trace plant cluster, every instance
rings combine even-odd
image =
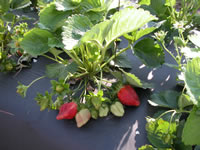
[[[122,104],[132,106],[139,106],[140,102],[136,92],[132,87],[146,88],[150,85],[141,81],[133,74],[126,72],[124,68],[131,68],[129,61],[127,61],[125,51],[132,47],[136,40],[156,29],[156,27],[145,26],[148,22],[158,19],[146,11],[131,6],[124,8],[119,11],[119,7],[123,7],[125,3],[118,5],[118,1],[91,1],[87,0],[83,1],[61,1],[57,0],[47,5],[40,11],[39,16],[40,16],[38,26],[26,33],[20,44],[27,52],[33,56],[42,55],[55,61],[57,63],[47,65],[45,77],[56,79],[51,81],[52,85],[52,92],[45,92],[46,95],[38,94],[36,100],[42,110],[47,109],[60,109],[62,116],[57,118],[68,118],[69,111],[65,112],[63,108],[77,110],[75,115],[81,117],[81,119],[76,119],[78,128],[86,123],[90,117],[96,119],[99,117],[106,117],[110,112],[116,116],[121,117],[124,113],[124,108]],[[130,41],[128,46],[123,48],[118,48],[118,42],[120,37],[131,32],[134,32],[129,37],[136,38]],[[25,97],[27,89],[36,81],[33,81],[30,85],[26,86],[21,83],[18,87],[17,92]],[[69,57],[66,60],[64,53]],[[77,104],[71,106],[72,102]],[[84,124],[79,122],[84,120]],[[125,86],[122,84],[128,84]]]
[[[28,30],[28,26],[27,23],[21,21],[27,20],[30,19],[25,16],[21,16],[14,14],[14,11],[24,8],[30,5],[31,4],[29,0],[18,1],[16,0],[1,0],[0,3],[0,16],[1,14],[0,21],[0,72],[7,72],[16,71],[16,70],[26,66],[22,63],[25,61],[30,61],[30,59],[24,58],[23,53],[24,55],[24,51],[21,47],[19,43],[23,36]],[[26,54],[26,58],[27,56],[29,54]]]
[[[132,5],[131,1],[105,0],[55,0],[43,6],[39,13],[39,21],[36,27],[25,33],[19,44],[24,51],[32,56],[43,56],[55,61],[55,63],[47,65],[45,75],[35,80],[26,86],[20,83],[16,92],[25,97],[28,89],[32,84],[42,78],[47,77],[51,79],[52,91],[47,91],[43,94],[39,93],[35,99],[40,106],[41,111],[47,109],[59,110],[58,120],[75,118],[78,127],[85,125],[91,118],[106,117],[110,112],[117,117],[122,117],[125,112],[124,106],[139,106],[140,102],[139,98],[134,88],[151,88],[151,85],[142,81],[134,74],[127,72],[127,69],[133,68],[128,60],[125,52],[129,49],[148,67],[158,67],[165,65],[172,67],[178,71],[177,78],[177,83],[181,87],[181,91],[176,91],[168,90],[153,94],[148,102],[153,106],[162,107],[153,117],[147,117],[147,122],[146,127],[148,139],[152,145],[146,145],[138,149],[145,150],[149,149],[190,150],[193,146],[200,145],[199,135],[200,123],[200,90],[199,66],[200,64],[200,45],[199,16],[198,11],[200,4],[200,0],[181,0],[181,6],[178,10],[176,0],[140,0],[137,5]],[[169,53],[174,60],[176,64],[170,64],[165,61],[165,52]],[[127,47],[120,48],[118,44],[121,40],[121,37],[128,41]],[[175,52],[170,51],[168,48],[169,43],[173,43]]]
[[[198,124],[200,123],[199,108],[199,64],[200,60],[199,55],[200,46],[198,42],[200,42],[200,35],[198,23],[196,19],[197,15],[197,11],[200,7],[200,1],[195,0],[191,1],[187,0],[181,0],[181,9],[177,11],[175,5],[175,1],[170,1],[170,4],[168,8],[170,15],[164,20],[169,23],[162,25],[161,30],[155,33],[154,38],[158,40],[162,46],[165,51],[169,53],[176,63],[177,64],[170,64],[166,62],[165,64],[178,70],[177,79],[177,84],[181,87],[182,91],[175,91],[169,90],[156,93],[151,96],[151,100],[149,100],[150,105],[162,108],[152,117],[147,117],[147,125],[146,123],[147,136],[149,140],[152,145],[146,145],[138,149],[141,150],[149,149],[153,150],[155,149],[184,150],[192,150],[194,145],[197,145],[200,145],[200,141],[198,137],[200,136],[198,132],[199,128]],[[175,51],[174,53],[167,49],[166,43],[170,38],[174,46]],[[160,10],[165,7],[169,5],[167,1],[163,3],[163,7],[159,7]],[[153,1],[151,1],[149,6],[153,5]],[[196,146],[195,150],[200,148],[197,146]],[[172,37],[166,37],[173,35]],[[160,15],[165,16],[161,13]],[[173,34],[170,32],[175,32]]]

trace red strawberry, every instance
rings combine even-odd
[[[56,118],[57,120],[68,119],[73,119],[75,116],[77,112],[77,107],[78,107],[76,103],[74,102],[69,102],[71,103],[66,103],[61,106],[60,109],[59,113]]]
[[[138,106],[140,105],[140,101],[138,96],[134,89],[129,85],[127,85],[123,86],[118,92],[117,95],[121,103],[128,106]]]

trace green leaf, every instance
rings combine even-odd
[[[0,13],[2,14],[7,12],[8,10],[9,12],[10,5],[9,0],[0,0]]]
[[[157,28],[155,27],[150,27],[148,28],[142,29],[137,32],[135,36],[135,38],[136,36],[135,41],[139,39],[145,35],[146,35],[152,32]]]
[[[165,1],[165,6],[175,6],[176,4],[176,0],[165,0],[166,2]]]
[[[106,37],[105,36],[106,43],[106,47],[113,41],[117,38],[127,33],[132,32],[137,30],[143,26],[150,21],[155,20],[156,20],[156,17],[153,16],[147,11],[142,10],[144,9],[126,8],[116,13],[115,13],[111,19],[111,20],[115,21],[114,22],[111,29],[109,31]]]
[[[47,5],[45,8],[40,11],[39,16],[40,16],[39,23],[46,27],[48,29],[54,31],[59,28],[63,26],[65,22],[65,21],[68,17],[69,16],[73,13],[70,11],[65,12],[56,10],[56,7],[54,3],[52,1],[52,3]]]
[[[54,37],[52,38],[48,38],[48,46],[52,47],[50,48],[56,48],[54,47],[58,48],[62,48],[63,50],[64,46],[62,42],[62,39],[60,38]]]
[[[171,91],[169,90],[167,91],[161,92],[157,94],[158,93],[156,93],[151,96],[151,100],[148,100],[148,101],[152,106],[156,106],[169,108],[176,109],[178,106],[178,99],[180,95],[180,93],[175,91]]]
[[[175,150],[192,150],[192,146],[186,145],[182,142],[182,134],[185,122],[185,120],[181,120],[178,125],[177,129],[177,133],[176,138],[174,141],[174,146]]]
[[[78,68],[78,65],[75,63],[73,62],[67,65],[61,64],[56,63],[54,64],[47,65],[46,70],[46,76],[50,78],[56,78],[65,79],[65,78],[69,73],[73,73],[72,74],[76,72]]]
[[[191,33],[188,37],[191,42],[200,48],[200,31],[194,30],[193,29],[192,34]]]
[[[152,39],[148,38],[144,38],[144,39],[138,42],[134,47],[134,54],[135,54],[141,59],[144,64],[150,67],[157,67],[163,64],[165,60],[164,53],[164,52],[160,45]]]
[[[183,139],[184,144],[189,145],[200,145],[200,138],[199,140],[200,134],[200,115],[198,115],[195,113],[199,110],[198,109],[194,107],[192,111],[187,119],[187,120],[184,127],[182,137],[182,141]]]
[[[132,8],[126,8],[114,14],[111,19],[96,25],[82,37],[82,42],[91,41],[95,41],[102,47],[109,47],[109,46],[114,40],[123,35],[137,30],[143,26],[148,22],[154,20],[158,19],[157,18],[151,15],[148,11],[144,11],[143,9],[137,9],[130,7]]]
[[[117,67],[123,68],[127,68],[131,69],[132,68],[130,60],[128,58],[126,53],[123,53],[121,54],[114,59],[113,58],[114,64],[114,66]]]
[[[150,5],[151,4],[151,0],[139,0],[139,4],[142,5]]]
[[[76,5],[72,3],[72,0],[57,0],[55,1],[56,9],[59,11],[66,11],[73,10],[79,7],[79,4]]]
[[[138,77],[131,73],[128,73],[124,71],[123,73],[125,74],[126,79],[128,83],[136,87],[142,88],[142,84],[140,79]]]
[[[97,24],[90,29],[92,30],[87,31],[81,39],[81,41],[82,43],[87,42],[93,41],[97,43],[98,45],[102,47],[103,46],[102,44],[104,41],[107,34],[112,26],[113,22],[109,20],[105,20],[107,21],[102,22],[98,24]]]
[[[46,91],[44,96],[41,94],[37,94],[37,97],[35,99],[40,106],[40,111],[42,111],[46,109],[47,108],[49,108],[50,109],[52,104],[53,104],[51,93],[50,95],[48,91]]]
[[[59,56],[62,52],[63,54],[63,51],[55,49],[56,48],[51,48],[49,51],[50,53],[54,55],[54,56],[56,59],[58,55]]]
[[[146,131],[147,129],[147,137],[151,144],[156,147],[159,148],[171,148],[172,146],[173,139],[174,135],[176,132],[176,123],[174,122],[170,124],[169,122],[165,121],[161,119],[157,120],[149,118],[149,120],[147,117]],[[170,128],[169,126],[170,125]]]
[[[4,20],[6,22],[13,22],[13,21],[15,17],[16,16],[12,13],[5,13],[5,14],[1,16],[2,20]]]
[[[31,5],[31,1],[29,0],[11,0],[10,7],[13,9],[21,9],[27,7]]]
[[[183,94],[179,97],[178,104],[179,108],[183,109],[184,108],[188,106],[193,105],[193,103],[190,99],[189,95],[185,94]]]
[[[121,69],[120,69],[124,74],[127,82],[132,85],[132,86],[141,88],[145,89],[151,87],[151,85],[145,82],[140,80],[138,77],[131,73],[128,73]]]
[[[193,59],[187,63],[184,74],[184,80],[188,95],[189,95],[191,99],[194,104],[200,106],[200,66],[199,68],[200,64],[200,58],[195,58]]]
[[[83,0],[81,4],[79,5],[81,5],[81,9],[83,9],[82,12],[87,12],[91,11],[96,12],[100,12],[104,10],[105,10],[105,6],[103,5],[104,3],[104,1],[100,0]]]
[[[41,55],[47,52],[48,52],[48,51],[50,47],[48,45],[48,38],[52,38],[54,36],[51,33],[46,30],[38,29],[39,28],[35,28],[31,30],[24,35],[24,37],[20,43],[21,48],[25,50],[28,53],[33,56],[36,56]]]
[[[152,147],[154,146],[149,145],[145,145],[141,147],[137,150],[156,150]]]
[[[158,17],[159,16],[163,16],[165,13],[167,9],[167,7],[165,5],[165,0],[151,0],[151,5],[150,5],[156,12]]]
[[[63,38],[63,42],[65,46],[65,49],[70,50],[74,48],[78,43],[80,39],[85,33],[86,31],[90,29],[93,25],[89,19],[88,17],[81,15],[74,15],[70,17],[69,17],[67,21],[66,20],[67,25],[63,27],[63,31],[64,31],[62,34]]]

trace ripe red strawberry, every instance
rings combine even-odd
[[[138,106],[140,105],[140,101],[138,96],[134,89],[129,85],[127,85],[123,86],[118,92],[117,95],[121,103],[128,106]]]
[[[69,102],[71,103],[66,103],[61,106],[60,109],[59,113],[56,118],[57,120],[68,119],[73,119],[75,116],[77,112],[77,107],[78,107],[76,103],[74,102]]]

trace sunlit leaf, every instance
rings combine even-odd
[[[77,45],[80,39],[84,34],[86,31],[90,29],[93,25],[90,21],[88,17],[81,15],[74,15],[70,17],[69,17],[67,21],[66,22],[67,25],[63,27],[64,32],[62,34],[63,38],[63,42],[65,46],[65,49],[69,50],[73,49],[73,47]]]
[[[183,47],[185,48],[181,48],[181,52],[185,54],[183,55],[187,58],[191,58],[200,57],[200,48],[195,48]]]
[[[82,42],[89,41],[95,41],[102,47],[108,47],[114,40],[123,35],[137,30],[143,26],[148,22],[154,20],[156,20],[157,19],[148,12],[149,11],[144,11],[143,9],[127,8],[126,8],[116,13],[115,13],[111,19],[96,25],[82,37]]]
[[[192,34],[191,33],[188,37],[191,42],[200,48],[200,31],[194,30],[193,29]]]
[[[79,6],[78,2],[77,4],[73,4],[72,1],[73,0],[57,0],[55,1],[56,9],[59,11],[66,11],[73,10],[79,7]]]
[[[200,58],[195,58],[193,59],[187,63],[184,74],[184,80],[187,91],[187,92],[189,95],[191,99],[194,104],[200,106],[200,66],[199,68],[200,64]]]

